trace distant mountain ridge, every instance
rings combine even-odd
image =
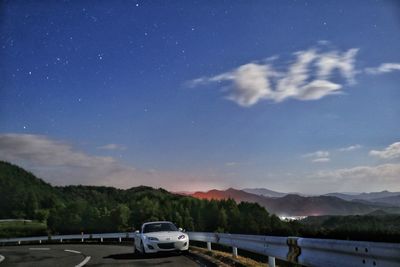
[[[357,194],[336,193],[329,193],[324,195],[331,196],[333,196],[347,200],[353,200],[357,199],[362,200],[373,200],[380,199],[388,197],[399,196],[400,192],[392,192],[385,190],[384,191],[378,192],[363,193]]]
[[[268,197],[282,197],[287,195],[289,193],[284,193],[271,190],[264,188],[246,188],[241,190],[253,194],[260,195]]]
[[[400,194],[398,195],[390,196],[381,198],[377,198],[373,200],[374,202],[379,203],[385,203],[391,205],[400,206]]]
[[[287,194],[281,197],[270,197],[259,194],[255,194],[247,192],[244,190],[239,190],[232,188],[225,190],[212,190],[205,192],[194,192],[191,196],[202,199],[214,199],[218,200],[231,198],[238,202],[255,202],[263,206],[269,211],[278,215],[285,216],[309,216],[332,215],[361,215],[371,213],[377,210],[381,210],[390,213],[400,213],[400,207],[384,206],[365,201],[365,202],[350,201],[334,196],[325,195],[317,196],[302,196],[294,194]],[[259,190],[250,192],[270,192],[266,190]]]
[[[337,192],[320,195],[309,195],[297,193],[287,193],[274,191],[266,188],[244,188],[243,191],[250,193],[267,197],[283,197],[287,195],[292,194],[299,195],[304,197],[319,196],[331,196],[339,198],[344,200],[367,204],[373,203],[374,205],[386,207],[396,206],[400,207],[400,192],[391,192],[386,190],[378,192],[360,193],[347,193]]]
[[[333,196],[349,201],[367,203],[372,203],[376,205],[387,206],[395,206],[400,207],[400,192],[391,192],[386,190],[384,191],[378,192],[362,193],[354,195],[353,194],[337,193],[330,193],[325,195],[329,196]]]

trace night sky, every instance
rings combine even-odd
[[[400,190],[400,5],[398,1],[298,1],[1,1],[0,11],[0,159],[20,165],[55,185],[76,184],[105,185],[126,188],[142,184],[177,191],[255,187],[263,187],[284,192],[323,193],[336,191],[349,192],[388,190]]]

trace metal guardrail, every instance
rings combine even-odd
[[[98,240],[102,243],[104,239],[115,239],[120,241],[118,242],[122,242],[122,239],[133,239],[135,233],[131,232],[124,233],[101,233],[97,234],[65,235],[42,236],[34,237],[26,237],[6,238],[0,239],[0,244],[9,244],[11,243],[20,244],[23,242],[27,243],[30,242],[37,242],[41,243],[44,241],[52,241],[61,242],[69,240],[77,240],[83,242],[86,240]]]
[[[235,258],[238,254],[237,249],[244,250],[267,256],[270,267],[275,267],[275,258],[306,266],[343,267],[372,266],[370,267],[400,267],[400,244],[388,243],[335,240],[291,237],[282,237],[251,235],[230,234],[195,232],[188,232],[189,239],[195,241],[207,242],[207,248],[211,251],[211,243],[218,244],[232,247],[232,253]],[[69,240],[74,240],[80,242],[87,240],[97,240],[102,243],[105,239],[113,239],[122,242],[123,239],[133,239],[135,233],[131,232],[125,233],[107,233],[75,235],[62,235],[31,237],[12,238],[0,239],[0,245],[29,243],[36,242],[40,243],[45,242],[63,242]]]
[[[237,248],[264,255],[269,257],[269,266],[275,266],[275,258],[306,266],[343,267],[370,266],[375,267],[400,267],[400,244],[388,243],[336,240],[289,237],[277,237],[253,235],[223,234],[217,233],[208,233],[188,232],[190,240],[207,242],[208,249],[211,250],[211,243],[219,244],[233,247],[232,254],[237,257]]]

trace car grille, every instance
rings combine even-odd
[[[157,244],[160,249],[173,249],[175,248],[174,243],[159,243]]]

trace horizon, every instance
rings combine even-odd
[[[154,187],[141,184],[142,185],[137,185],[132,187],[124,188],[117,187],[110,185],[102,185],[80,184],[72,184],[58,185],[47,181],[42,178],[37,176],[29,170],[25,170],[31,173],[36,177],[49,184],[53,187],[60,187],[77,186],[100,187],[108,187],[123,190],[128,190],[133,188],[142,187],[147,187],[155,189],[162,189],[167,191],[173,194],[191,194],[199,192],[206,193],[213,190],[222,191],[226,191],[231,189],[246,192],[246,190],[268,190],[273,192],[278,193],[289,195],[300,195],[306,197],[318,196],[322,196],[327,194],[334,193],[350,195],[354,195],[376,193],[380,193],[384,192],[393,193],[397,193],[397,191],[384,190],[378,191],[372,191],[368,192],[364,191],[356,192],[357,191],[351,192],[329,192],[313,194],[308,194],[301,192],[286,192],[278,191],[273,189],[261,187],[257,188],[236,188],[232,187],[222,188],[211,188],[199,190],[189,191],[174,191],[161,187]],[[15,164],[11,163],[11,164],[21,168],[21,167]],[[4,161],[8,164],[9,162]],[[257,194],[255,193],[249,193],[252,194]]]
[[[400,93],[398,86],[400,82],[400,4],[393,1],[354,1],[339,3],[334,1],[314,2],[307,1],[194,3],[183,1],[168,4],[146,1],[103,3],[94,6],[86,2],[41,3],[27,2],[8,2],[1,5],[3,17],[0,29],[0,78],[0,159],[20,166],[53,185],[104,185],[122,189],[143,185],[175,192],[233,188],[264,188],[279,192],[295,192],[311,195],[339,192],[362,192],[400,191]]]

